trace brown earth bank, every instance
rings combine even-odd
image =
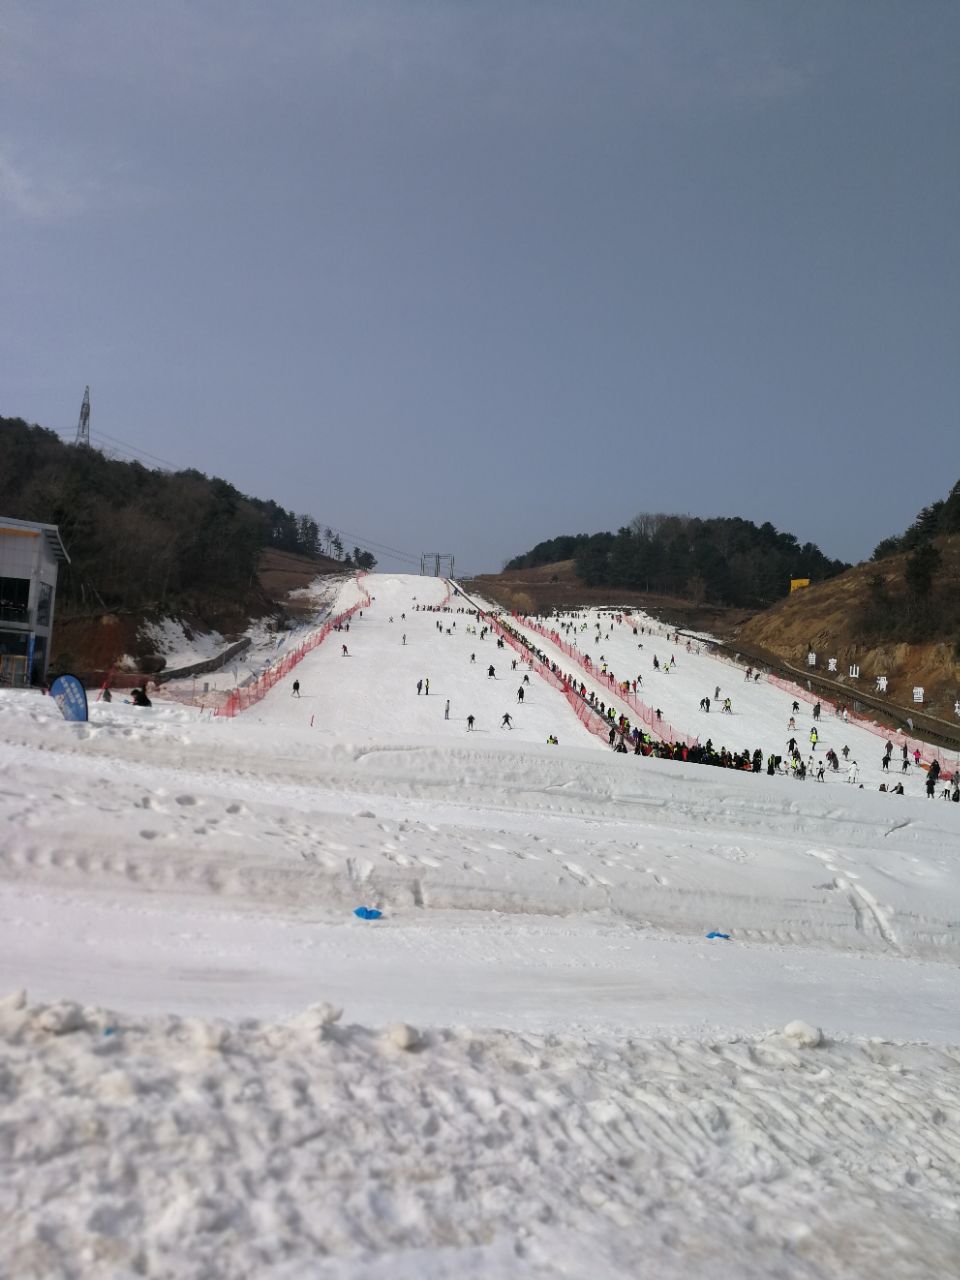
[[[324,556],[311,557],[275,549],[267,549],[261,553],[258,575],[260,585],[270,599],[278,603],[286,604],[289,591],[307,587],[317,576],[334,575],[344,575],[354,572],[335,559]]]
[[[90,613],[70,615],[59,611],[55,619],[50,670],[52,674],[70,670],[91,683],[97,683],[125,654],[135,658],[141,673],[152,674],[163,669],[142,631],[143,624],[174,615],[188,632],[206,633],[215,629],[224,636],[224,648],[243,634],[253,619],[274,616],[278,622],[301,613],[308,606],[288,598],[289,591],[308,586],[316,577],[350,572],[339,562],[323,556],[309,557],[268,548],[260,556],[257,581],[244,599],[210,596],[184,602],[181,608]]]
[[[707,631],[721,638],[734,636],[737,629],[755,611],[707,604],[626,588],[588,587],[577,577],[572,559],[534,568],[504,571],[499,574],[479,575],[463,582],[463,586],[512,611],[531,614],[549,614],[554,611],[569,611],[585,607],[618,607],[640,609],[673,625],[692,631]]]
[[[958,730],[960,721],[953,708],[960,695],[960,654],[957,635],[948,615],[960,597],[960,537],[937,539],[943,558],[928,626],[929,640],[921,636],[909,642],[899,637],[904,630],[893,627],[890,638],[876,637],[862,619],[873,579],[880,573],[894,601],[906,594],[904,572],[907,556],[903,554],[857,565],[838,577],[797,592],[744,622],[733,637],[737,645],[769,652],[806,672],[808,653],[816,653],[816,673],[826,676],[829,658],[836,658],[840,686],[867,694],[872,705],[889,705],[913,714],[916,710],[942,719]],[[876,679],[887,676],[887,694],[876,693]],[[913,702],[913,689],[923,688],[923,704]],[[859,666],[859,679],[850,679],[850,666]]]

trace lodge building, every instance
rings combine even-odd
[[[45,683],[49,659],[58,569],[60,564],[70,562],[56,525],[29,522],[0,516],[0,686],[21,686]]]

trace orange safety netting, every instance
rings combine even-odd
[[[367,575],[357,573],[357,581],[363,591],[363,597],[357,603],[328,621],[301,642],[297,647],[260,675],[253,684],[233,691],[224,705],[216,710],[215,715],[232,717],[258,702],[299,664],[307,654],[319,646],[333,631],[338,629],[357,611],[370,606],[371,600],[361,582],[361,578]]]
[[[522,624],[545,638],[579,666],[594,680],[607,686],[615,696],[625,703],[644,724],[661,740],[666,742],[681,743],[689,747],[698,744],[699,739],[683,733],[657,716],[656,712],[639,699],[629,687],[624,688],[625,682],[617,682],[613,675],[599,671],[594,666],[579,650],[567,642],[555,631],[548,631],[545,627],[529,618],[515,615]]]

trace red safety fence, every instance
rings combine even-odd
[[[844,723],[863,729],[880,738],[894,742],[901,751],[905,744],[910,756],[920,753],[920,767],[925,770],[937,759],[946,777],[952,769],[954,776],[960,776],[960,752],[952,763],[946,749],[912,737],[900,730],[891,729],[803,687],[785,678],[764,670],[764,680],[783,690],[794,698],[813,704],[819,701],[824,709],[829,708],[838,716],[845,711]],[[576,646],[563,639],[559,632],[550,630],[529,618],[514,614],[517,621],[549,641],[590,675],[591,679],[607,687],[630,707],[638,718],[656,735],[666,741],[679,741],[691,746],[700,741],[678,732],[674,726],[656,720],[656,714],[631,692],[630,688],[625,689],[608,673],[597,671]],[[626,610],[613,613],[613,621],[629,625],[648,635],[657,635],[679,644],[682,636],[697,645],[697,652],[743,671],[746,666],[714,648],[714,642],[702,636],[691,637],[672,628],[664,629],[642,622]],[[851,690],[851,697],[856,699],[856,690]]]
[[[899,750],[906,744],[909,756],[914,757],[916,751],[920,752],[920,767],[926,769],[935,759],[939,761],[942,770],[949,768],[960,770],[960,755],[952,765],[945,749],[912,737],[900,730],[891,729],[803,687],[799,684],[765,670],[764,680],[787,693],[795,700],[803,700],[811,705],[820,702],[825,711],[829,708],[835,716],[840,716],[842,710],[846,710],[845,722],[885,740],[893,741]],[[673,629],[658,629],[625,611],[614,615],[614,620],[639,628],[646,634],[658,635],[679,644],[682,633]],[[523,623],[548,638],[587,670],[591,669],[579,653],[555,632],[549,633],[541,626],[523,618]],[[704,655],[740,670],[746,670],[744,664],[715,649],[712,641],[699,636],[696,641]],[[605,679],[597,673],[593,672],[594,679]],[[855,701],[856,691],[851,689],[851,696]]]
[[[478,609],[478,617],[484,617],[491,629],[497,633],[532,666],[536,673],[554,688],[561,692],[582,724],[592,733],[609,744],[609,733],[614,724],[576,692],[567,679],[551,670],[548,664],[537,658],[518,636],[495,617]]]
[[[595,682],[606,687],[632,710],[634,714],[656,737],[665,742],[679,742],[689,747],[699,744],[699,738],[683,733],[674,726],[658,717],[656,712],[637,697],[629,687],[624,689],[623,682],[618,682],[612,674],[599,671],[578,649],[567,642],[555,631],[550,631],[530,618],[514,615],[519,623],[546,639],[579,666]]]
[[[952,766],[946,749],[912,737],[903,731],[884,726],[842,704],[837,703],[822,695],[807,689],[797,682],[768,671],[764,673],[764,681],[780,689],[793,699],[813,705],[819,702],[824,712],[831,711],[834,718],[845,716],[842,721],[886,741],[892,741],[900,751],[905,744],[911,759],[920,751],[920,768],[927,769],[936,759],[940,764],[942,771],[949,766],[960,770],[960,755]],[[741,670],[745,669],[744,664],[721,652],[710,650],[706,656]],[[856,701],[856,690],[852,689],[849,696]],[[710,641],[701,642],[709,647]]]
[[[218,716],[233,717],[261,700],[276,684],[290,673],[303,659],[310,652],[319,646],[332,632],[340,627],[357,611],[370,606],[371,600],[361,582],[365,574],[357,573],[357,582],[363,592],[362,598],[351,607],[329,620],[298,644],[296,648],[285,655],[259,676],[255,682],[248,686],[234,690],[229,696],[225,704],[214,712]]]
[[[915,752],[920,751],[920,767],[926,769],[935,759],[939,761],[942,771],[949,763],[946,750],[914,738],[900,730],[890,729],[856,712],[852,712],[843,704],[843,724],[851,724],[880,738],[893,742],[900,751],[906,744],[908,756],[915,757]],[[841,716],[841,706],[786,679],[770,673],[766,677],[767,683],[772,684],[789,694],[796,700],[801,699],[811,704],[819,702],[823,708],[830,708],[835,716]],[[851,694],[855,698],[856,690]]]

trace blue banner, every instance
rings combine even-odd
[[[82,722],[88,719],[87,699],[84,687],[75,675],[65,674],[56,678],[50,688],[50,693],[57,703],[65,719],[69,721]]]

